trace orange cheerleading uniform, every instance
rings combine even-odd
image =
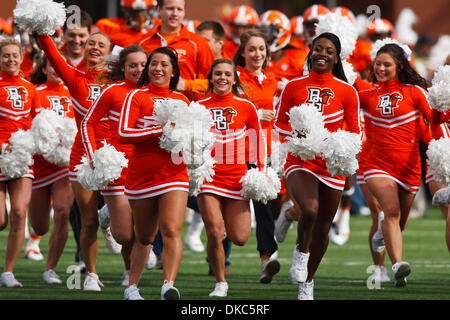
[[[175,49],[177,53],[180,72],[180,76],[184,79],[206,78],[212,63],[215,59],[214,55],[207,41],[201,36],[189,31],[186,26],[183,25],[179,32],[177,33],[168,41],[160,33],[160,26],[155,27],[149,32],[147,36],[139,38],[140,42],[139,43],[146,51],[149,54],[155,49],[159,47],[163,47],[167,46]],[[197,99],[194,94],[189,98]]]
[[[421,184],[421,167],[419,147],[418,143],[424,131],[421,122],[421,114],[429,121],[431,117],[431,110],[427,101],[426,91],[417,86],[400,84],[397,79],[386,83],[377,83],[373,89],[365,90],[359,92],[361,103],[365,118],[370,118],[371,126],[366,129],[373,131],[367,134],[374,137],[371,141],[371,148],[368,154],[364,176],[365,180],[376,177],[386,177],[395,181],[408,191],[416,194]]]
[[[13,76],[1,71],[0,78],[0,148],[4,143],[8,143],[9,139],[13,133],[21,129],[25,131],[31,129],[32,119],[36,111],[36,110],[40,108],[40,102],[34,85],[23,78],[19,75]],[[10,179],[3,174],[0,168],[0,181],[5,181]],[[33,173],[33,168],[31,167],[29,173],[23,176],[24,177],[34,178]]]
[[[46,83],[41,85],[36,88],[37,93],[40,99],[42,108],[36,111],[39,112],[44,109],[49,109],[55,111],[58,115],[70,118],[74,118],[73,106],[71,102],[69,89],[63,84],[58,84],[48,81]],[[34,175],[35,177],[32,188],[35,189],[43,187],[53,183],[56,181],[69,175],[69,171],[68,167],[60,167],[45,160],[43,156],[36,154],[34,157]]]
[[[189,191],[189,180],[187,172],[187,167],[180,154],[172,154],[159,147],[159,138],[162,134],[162,127],[153,123],[152,118],[155,100],[176,99],[189,103],[188,99],[181,93],[169,90],[169,87],[157,87],[150,83],[147,87],[131,91],[127,96],[120,115],[119,134],[119,142],[124,143],[130,143],[134,145],[129,161],[125,184],[125,197],[129,199],[140,199],[157,196],[175,190]]]
[[[292,131],[289,118],[287,114],[291,108],[305,103],[314,105],[323,114],[324,118],[325,127],[328,131],[333,132],[343,128],[345,121],[346,130],[355,133],[360,134],[361,130],[360,122],[358,94],[353,86],[333,76],[332,73],[320,74],[312,71],[309,75],[292,80],[287,84],[282,93],[275,117],[274,126],[279,132],[281,137],[285,137],[290,136]],[[300,157],[296,157],[289,153],[285,165],[285,175],[287,179],[289,174],[298,170],[303,170],[309,172],[326,185],[334,189],[343,190],[345,185],[346,176],[332,176],[327,169],[325,160],[318,156],[313,160],[304,161]]]
[[[248,100],[255,104],[257,110],[274,110],[274,99],[277,89],[277,80],[263,71],[261,79],[250,71],[241,66],[237,66],[237,71],[244,90]],[[259,121],[267,139],[267,144],[268,156],[271,156],[271,145],[273,125],[273,121]]]
[[[207,108],[211,113],[214,123],[212,130],[215,134],[216,139],[212,152],[212,156],[216,161],[214,168],[215,173],[211,182],[206,182],[201,186],[200,193],[211,193],[233,199],[244,200],[240,193],[242,187],[241,178],[245,175],[248,170],[246,160],[249,156],[249,150],[246,143],[246,137],[249,137],[249,143],[253,148],[257,150],[257,158],[252,160],[257,160],[259,169],[264,169],[266,165],[266,144],[265,137],[258,119],[257,111],[255,105],[249,101],[235,96],[231,92],[222,96],[214,93],[209,97],[198,102]]]
[[[82,140],[88,159],[92,160],[95,152],[98,148],[96,140],[96,135],[95,128],[99,121],[104,117],[108,117],[110,121],[110,143],[116,150],[124,153],[126,158],[129,159],[132,151],[132,145],[120,143],[118,133],[120,114],[124,100],[130,91],[136,89],[136,84],[135,84],[126,79],[117,83],[111,85],[105,89],[103,91],[94,104],[89,110],[81,123],[80,130]],[[109,183],[107,187],[101,190],[101,194],[106,196],[123,195],[127,168],[123,168],[121,176],[113,182]]]
[[[86,69],[82,71],[69,65],[62,56],[49,36],[39,35],[38,38],[40,45],[58,76],[62,79],[69,89],[75,113],[75,119],[77,124],[77,128],[79,128],[82,120],[96,99],[101,93],[101,86],[96,80],[104,70],[93,71]],[[85,152],[81,139],[80,130],[78,132],[73,145],[70,158],[69,171],[69,179],[76,182],[77,178],[75,170],[75,166],[81,163],[81,159]],[[97,141],[101,141],[105,140],[109,143],[109,122],[108,118],[103,118],[96,127],[96,137]]]

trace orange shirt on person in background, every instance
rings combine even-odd
[[[256,106],[257,110],[267,110],[274,111],[274,99],[277,89],[277,83],[276,79],[263,72],[260,79],[254,74],[242,66],[238,66],[236,67],[244,92],[245,90],[246,98]],[[269,157],[271,154],[271,141],[272,137],[273,121],[262,121],[260,111],[258,112],[262,128],[267,138],[268,152]]]
[[[212,64],[215,59],[212,49],[206,39],[190,31],[183,25],[180,31],[175,34],[171,35],[169,41],[160,33],[160,25],[151,30],[148,35],[139,39],[140,40],[139,45],[142,46],[149,55],[155,49],[159,47],[171,47],[175,49],[177,53],[180,72],[180,76],[184,79],[189,79],[206,78]],[[194,95],[190,95],[189,98],[196,99]]]

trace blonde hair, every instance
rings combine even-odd
[[[20,42],[13,38],[5,38],[7,39],[0,40],[0,52],[2,51],[3,47],[10,45],[14,45],[18,47],[20,52],[21,56],[23,55],[22,48]]]

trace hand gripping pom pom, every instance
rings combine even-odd
[[[266,203],[270,200],[276,199],[278,194],[281,189],[281,184],[280,179],[277,174],[272,168],[268,167],[266,172],[261,171],[256,168],[253,168],[247,171],[247,173],[242,177],[240,181],[243,187],[241,190],[241,195],[246,199],[250,199],[259,202]]]
[[[428,100],[431,108],[435,109],[440,112],[447,112],[450,108],[450,66],[446,65],[447,66],[440,66],[436,71],[432,80],[432,85],[428,91]]]
[[[128,166],[128,161],[125,157],[124,153],[118,151],[111,145],[106,143],[105,141],[103,146],[94,153],[93,162],[94,170],[90,166],[87,157],[82,157],[82,164],[76,166],[78,180],[87,190],[98,190],[104,188],[111,182],[119,178],[124,168]]]
[[[361,150],[362,143],[358,134],[353,133],[339,129],[339,130],[330,134],[323,144],[322,157],[326,162],[328,171],[330,172],[332,176],[349,176],[355,173],[358,168],[358,163],[357,156]]]
[[[29,172],[29,167],[34,164],[33,157],[35,150],[35,143],[34,138],[30,130],[26,131],[20,129],[13,133],[9,139],[9,143],[2,144],[2,152],[0,156],[0,167],[4,175],[12,179],[20,178]]]
[[[13,11],[15,22],[20,30],[25,30],[30,29],[30,31],[34,31],[42,35],[53,35],[56,29],[58,29],[62,27],[66,19],[66,10],[63,3],[57,3],[50,0],[18,0],[16,7]]]
[[[426,153],[428,158],[427,161],[430,166],[430,171],[432,171],[435,179],[437,182],[443,185],[450,185],[450,138],[441,138],[437,140],[433,139],[429,144],[428,149]]]
[[[288,115],[289,115],[292,128],[292,136],[287,138],[290,152],[295,156],[299,156],[303,160],[311,160],[315,159],[316,155],[320,155],[322,148],[321,146],[324,140],[328,136],[329,132],[324,126],[323,115],[313,105],[303,104],[300,106],[291,108]]]

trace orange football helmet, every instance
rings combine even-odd
[[[291,34],[291,27],[289,18],[284,14],[277,10],[268,10],[261,15],[258,24],[258,28],[262,31],[267,35],[271,51],[274,52],[279,50],[283,48],[290,42]]]

